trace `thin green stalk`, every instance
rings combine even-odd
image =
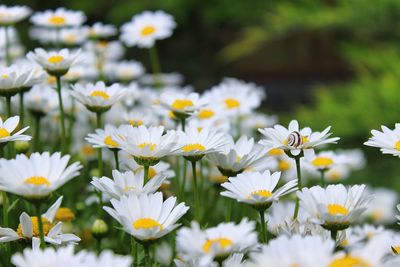
[[[151,267],[152,265],[152,261],[150,253],[150,249],[149,244],[143,244],[144,249],[145,253],[145,265],[143,266],[147,267]]]
[[[233,203],[232,203],[231,199],[227,198],[225,198],[226,204],[226,208],[225,221],[228,222],[231,220],[232,208]]]
[[[102,148],[98,148],[97,150],[98,160],[98,166],[99,176],[102,177],[103,175],[103,167],[102,152]],[[102,112],[96,112],[96,127],[99,129],[103,128],[102,127]]]
[[[155,77],[155,86],[158,88],[162,86],[162,82],[160,78],[161,70],[161,68],[158,53],[156,46],[155,45],[149,49],[149,53],[152,69],[153,73]]]
[[[194,208],[195,206],[194,216],[195,220],[200,221],[200,215],[201,215],[200,211],[200,207],[199,196],[197,179],[196,166],[196,161],[191,161],[192,171],[193,178],[194,192]]]
[[[144,182],[147,182],[149,178],[149,166],[147,165],[145,165],[143,166],[144,170]]]
[[[327,171],[323,170],[320,170],[320,176],[321,174],[320,179],[321,179],[320,182],[322,187],[325,187],[325,172]]]
[[[19,95],[19,111],[20,121],[20,125],[23,126],[24,124],[24,92],[20,92]]]
[[[10,66],[12,62],[10,51],[10,46],[9,29],[10,29],[7,25],[5,28],[5,50],[6,62],[7,66]]]
[[[8,142],[7,144],[8,158],[14,158],[15,154],[15,150],[14,143],[12,142]],[[7,118],[10,118],[12,116],[11,105],[11,96],[7,96],[6,99],[6,104]]]
[[[336,243],[337,235],[337,230],[332,230],[330,231],[331,235],[331,237]]]
[[[11,109],[11,96],[6,96],[6,106],[7,118],[10,118],[11,116],[11,112],[12,114]]]
[[[181,176],[182,178],[180,192],[181,196],[184,197],[185,189],[186,185],[187,173],[187,161],[183,158],[182,164],[183,162],[182,174]]]
[[[41,204],[39,203],[37,204],[35,204],[36,212],[36,214],[38,221],[39,235],[41,244],[40,245],[41,248],[44,248],[45,246],[44,235],[43,224],[41,212]]]
[[[68,153],[67,152],[65,146],[66,145],[66,141],[65,122],[65,117],[63,103],[61,89],[61,76],[57,75],[56,78],[57,86],[56,90],[57,89],[59,105],[60,118],[61,134],[61,150],[62,154]]]
[[[138,244],[132,236],[131,241],[131,251],[132,249],[131,253],[133,258],[133,262],[132,265],[133,267],[137,267],[139,266],[138,251]]]
[[[117,171],[118,169],[119,171],[119,156],[118,154],[119,150],[115,149],[113,150],[115,161]]]
[[[302,185],[301,168],[300,161],[301,157],[297,156],[298,157],[295,157],[296,166],[298,181],[298,190],[301,191],[302,189]],[[296,199],[296,204],[293,218],[296,219],[297,219],[299,210],[299,207],[300,201],[298,197]]]
[[[38,115],[34,115],[34,130],[33,147],[33,151],[36,152],[41,152],[39,151],[40,145],[40,125],[41,117]]]
[[[261,236],[261,242],[263,243],[267,243],[266,227],[265,218],[264,210],[260,210],[259,212],[260,214],[260,218],[261,234],[260,232]]]

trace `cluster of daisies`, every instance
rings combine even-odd
[[[83,12],[61,8],[33,13],[28,7],[0,5],[0,95],[3,100],[0,106],[0,176],[1,206],[0,234],[1,266],[33,267],[100,266],[173,266],[196,267],[219,266],[316,267],[400,267],[400,234],[388,227],[396,222],[397,193],[388,189],[369,187],[363,184],[346,186],[341,183],[366,165],[362,150],[327,150],[338,142],[339,137],[332,137],[330,126],[319,132],[308,127],[302,128],[295,119],[286,127],[277,123],[277,117],[257,111],[265,97],[264,89],[255,84],[232,78],[227,78],[200,94],[184,83],[183,76],[177,73],[162,73],[156,43],[171,36],[176,24],[172,16],[162,11],[145,11],[120,27],[99,23],[88,26]],[[382,152],[400,156],[400,123],[393,131],[382,126],[382,132],[372,131],[373,137],[364,144],[381,148]],[[42,46],[27,53],[19,39],[17,24],[28,17],[33,25],[29,35]],[[151,71],[147,71],[142,63],[132,60],[124,60],[125,47],[136,47],[149,50]]]

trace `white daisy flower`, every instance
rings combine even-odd
[[[83,28],[62,28],[64,29],[60,29],[58,33],[56,32],[54,36],[55,36],[54,42],[56,43],[59,42],[67,46],[82,45],[88,38],[88,33],[87,29]],[[53,31],[57,31],[59,30],[55,30]]]
[[[345,164],[346,160],[344,156],[337,154],[333,151],[323,151],[316,154],[312,157],[306,158],[304,164],[305,162],[304,167],[308,169],[309,171],[315,175],[316,175],[316,172],[325,171],[329,170],[331,168],[336,165]]]
[[[32,153],[30,158],[23,154],[16,155],[16,159],[7,160],[5,159],[0,159],[0,189],[30,199],[40,199],[46,197],[73,178],[79,175],[79,171],[82,167],[78,161],[68,166],[67,165],[70,158],[69,154],[61,157],[61,153],[57,152],[51,155],[47,152],[41,153]]]
[[[131,171],[121,172],[114,170],[112,172],[113,179],[104,176],[100,178],[94,177],[91,183],[97,189],[103,193],[110,198],[119,199],[124,195],[134,194],[138,195],[143,194],[151,194],[156,192],[167,178],[168,177],[162,174],[158,174],[152,177],[149,181],[145,183],[143,171],[135,173]]]
[[[247,266],[245,260],[243,260],[244,256],[244,254],[240,253],[234,253],[221,263],[214,262],[213,263],[211,259],[204,259],[206,258],[198,259],[194,259],[185,261],[185,262],[179,259],[175,259],[174,262],[175,263],[177,267],[220,267],[218,266],[227,267],[240,267]]]
[[[149,11],[146,11],[134,16],[130,22],[124,24],[121,28],[121,40],[128,46],[137,46],[141,48],[150,48],[154,46],[156,40],[160,40],[165,39],[171,36],[173,29],[177,26],[172,16],[162,11],[157,11],[153,12]]]
[[[98,256],[96,253],[83,251],[76,254],[77,258],[80,258],[81,266],[84,267],[84,266],[91,267],[110,267],[114,266],[123,267],[128,267],[132,266],[132,260],[131,256],[126,256],[118,255],[114,254],[114,252],[110,250],[103,250]]]
[[[29,7],[25,6],[11,6],[11,7],[3,5],[0,5],[0,25],[3,26],[7,26],[12,25],[23,20],[30,15],[32,11]]]
[[[161,73],[156,75],[152,74],[146,74],[140,77],[139,80],[142,85],[147,86],[154,86],[161,83],[164,86],[180,86],[183,84],[184,80],[184,76],[178,73],[174,72],[172,73]]]
[[[165,135],[163,126],[146,128],[148,127],[142,125],[138,127],[133,127],[129,126],[125,127],[120,127],[119,134],[123,138],[119,138],[122,150],[133,156],[136,162],[141,165],[151,166],[157,164],[163,156],[171,155],[177,148],[178,137],[176,132],[169,131]]]
[[[49,86],[45,85],[35,85],[30,91],[26,93],[24,99],[25,103],[25,107],[31,112],[36,115],[40,116],[44,116],[49,113],[55,110],[58,106],[58,102],[54,101],[57,97],[57,93],[54,89]]]
[[[32,23],[38,26],[54,28],[69,27],[78,26],[82,25],[85,21],[86,17],[83,12],[79,11],[66,10],[65,8],[59,8],[55,10],[48,10],[41,12],[36,12],[30,19]]]
[[[109,110],[112,106],[123,98],[126,94],[126,90],[118,85],[119,84],[114,84],[110,86],[106,86],[104,82],[100,81],[94,84],[90,83],[85,85],[78,84],[72,85],[73,89],[70,94],[77,100],[87,107],[87,109],[93,112],[103,112]]]
[[[316,267],[327,266],[331,260],[334,252],[335,244],[332,240],[325,240],[319,236],[307,236],[303,237],[299,235],[296,235],[289,237],[283,235],[273,240],[267,245],[263,247],[261,252],[252,254],[250,262],[248,266],[255,267],[269,266],[280,267],[287,267],[291,266],[302,267]],[[352,265],[339,265],[336,267],[343,266],[354,266]]]
[[[113,25],[108,24],[104,24],[101,22],[95,22],[92,26],[88,26],[89,37],[92,39],[101,39],[108,38],[117,34],[117,30],[115,26]]]
[[[380,224],[390,224],[396,222],[395,215],[396,209],[396,205],[398,202],[398,196],[396,192],[392,190],[385,188],[376,188],[368,190],[368,194],[375,196],[369,204],[367,209],[363,215],[363,217],[368,219],[375,223]]]
[[[73,84],[79,81],[84,80],[92,81],[93,80],[98,76],[98,71],[93,67],[95,66],[87,65],[78,64],[80,65],[75,65],[71,67],[68,71],[62,78],[62,80],[66,81],[69,83]]]
[[[329,131],[331,127],[327,127],[324,131],[320,132],[314,132],[308,127],[301,129],[300,130],[299,125],[296,120],[292,120],[289,124],[288,129],[281,125],[276,125],[272,128],[259,129],[260,133],[264,135],[265,139],[260,140],[260,144],[264,145],[269,150],[277,148],[282,149],[286,151],[290,151],[292,156],[298,156],[302,152],[309,154],[313,152],[313,148],[324,144],[335,143],[341,138],[336,137],[332,138],[328,137],[332,134]]]
[[[36,48],[33,53],[32,51],[27,54],[27,58],[37,63],[47,72],[51,75],[56,76],[63,76],[68,72],[69,68],[78,63],[80,59],[80,53],[81,53],[80,49],[75,51],[71,51],[67,49],[62,49],[58,51],[47,51],[41,48]]]
[[[168,243],[167,242],[163,242],[155,248],[154,256],[156,261],[157,262],[161,264],[161,266],[170,266],[170,265],[172,262],[174,255],[172,254],[174,254],[172,246]]]
[[[372,136],[368,141],[364,143],[364,145],[381,148],[380,149],[380,151],[384,154],[392,154],[392,155],[400,157],[400,123],[396,123],[394,129],[392,130],[385,126],[381,125],[382,132],[377,130],[372,130],[371,132]]]
[[[198,93],[190,93],[188,94],[170,91],[168,91],[161,94],[160,98],[160,102],[161,106],[170,111],[179,119],[186,118],[191,115],[201,107],[201,105]]]
[[[171,197],[163,201],[163,197],[161,192],[158,192],[149,196],[144,194],[138,196],[132,194],[128,196],[121,196],[120,200],[112,199],[111,203],[114,208],[104,207],[106,211],[124,227],[124,230],[135,238],[143,242],[151,241],[160,238],[174,230],[180,225],[175,223],[187,212],[189,208],[183,202],[175,206],[176,201],[176,197]]]
[[[34,85],[43,82],[45,77],[45,73],[31,65],[27,64],[15,64],[8,67],[0,67],[0,95],[5,96],[12,96],[22,91],[27,91]]]
[[[280,201],[271,206],[272,207],[265,212],[265,218],[269,232],[270,232],[277,236],[281,234],[283,229],[284,229],[289,225],[293,224],[293,211],[295,208],[295,202],[284,202]],[[300,210],[297,218],[296,219],[300,225],[306,222],[308,216]]]
[[[129,124],[134,127],[137,127],[142,125],[149,126],[159,125],[159,121],[158,117],[154,114],[152,109],[133,109],[128,112],[124,111],[122,123]]]
[[[63,234],[62,231],[63,222],[59,222],[56,224],[54,219],[57,211],[61,204],[63,197],[59,197],[55,203],[42,215],[41,219],[43,223],[44,239],[45,242],[56,245],[59,245],[63,243],[75,243],[80,241],[80,238],[72,234]],[[27,213],[23,212],[19,217],[20,223],[18,226],[16,231],[10,228],[0,228],[0,243],[4,242],[8,242],[18,240],[30,240],[33,238],[39,238],[39,223],[37,217],[30,217]]]
[[[263,113],[257,112],[252,112],[252,113],[243,117],[240,124],[241,128],[241,132],[249,136],[253,136],[257,134],[259,128],[266,128],[271,127],[277,123],[278,119],[276,115],[268,115]]]
[[[319,186],[315,186],[310,188],[303,188],[303,190],[297,192],[301,206],[309,215],[312,220],[329,230],[343,230],[349,227],[351,223],[358,219],[366,209],[371,199],[364,194],[365,185],[355,185],[346,189],[345,185],[339,184],[337,185],[329,185],[326,189]]]
[[[219,261],[226,259],[231,253],[244,253],[255,247],[257,243],[257,235],[255,231],[255,223],[244,218],[238,225],[231,222],[227,223],[221,223],[215,227],[202,230],[197,222],[192,222],[190,227],[184,227],[178,230],[176,239],[177,245],[177,249],[179,257],[186,261],[193,260],[200,260],[200,262],[212,262],[214,259]]]
[[[128,60],[124,61],[112,62],[107,62],[104,67],[105,72],[107,77],[112,80],[114,80],[121,81],[126,83],[138,78],[139,77],[145,72],[144,66],[139,62],[132,60]]]
[[[95,133],[88,134],[88,136],[84,139],[86,140],[94,146],[92,147],[99,148],[107,148],[111,150],[118,150],[120,149],[120,145],[119,143],[115,141],[115,137],[118,133],[118,129],[114,126],[109,124],[106,124],[104,129],[97,129],[96,128]]]
[[[230,177],[228,181],[220,185],[228,190],[221,192],[222,196],[228,197],[251,205],[257,209],[265,210],[271,206],[273,202],[278,201],[280,197],[291,193],[297,191],[297,180],[292,180],[276,190],[275,190],[280,178],[281,172],[276,172],[271,174],[269,170],[262,172],[250,172],[239,174],[235,177]]]
[[[27,141],[31,140],[31,136],[25,135],[22,134],[29,128],[29,126],[22,129],[16,132],[14,132],[18,125],[20,120],[19,116],[15,116],[7,119],[3,122],[2,118],[0,116],[0,143],[19,141]]]

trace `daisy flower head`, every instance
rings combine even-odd
[[[165,39],[171,36],[173,29],[177,26],[172,16],[162,11],[157,11],[153,12],[149,11],[146,11],[134,16],[130,22],[124,24],[121,28],[121,35],[120,39],[129,47],[136,46],[142,48],[149,48],[153,47],[156,41],[159,40]]]
[[[85,22],[86,18],[85,14],[80,11],[76,11],[68,10],[64,8],[59,8],[55,10],[48,10],[41,12],[36,12],[30,19],[33,24],[38,26],[52,28],[72,27],[76,27],[80,26]]]
[[[164,127],[160,126],[156,127],[147,127],[142,125],[138,127],[133,127],[129,125],[125,127],[121,127],[119,131],[121,143],[121,149],[133,156],[133,157],[138,164],[144,166],[152,166],[158,163],[164,156],[171,155],[176,151],[178,142],[178,136],[176,132],[170,131],[164,134]]]
[[[41,83],[45,77],[45,73],[32,66],[28,64],[15,64],[8,67],[0,67],[0,96],[13,96],[18,93],[28,91],[33,85]]]
[[[25,99],[25,105],[29,111],[35,116],[43,117],[56,109],[58,103],[55,103],[54,99],[57,99],[57,93],[51,86],[43,85],[39,85],[33,86],[31,90],[25,94],[24,101]]]
[[[247,83],[241,80],[233,78],[225,78],[220,84],[214,87],[208,92],[204,96],[204,97],[210,105],[217,105],[227,114],[233,116],[239,116],[249,114],[254,110],[260,106],[261,102],[265,97],[264,89],[252,83]]]
[[[343,155],[338,154],[333,151],[323,151],[316,154],[305,159],[304,165],[305,169],[315,176],[317,176],[319,172],[324,172],[324,173],[329,170],[336,166],[341,165],[345,165],[346,163],[346,157]]]
[[[26,198],[32,201],[39,200],[47,197],[71,179],[79,175],[79,171],[82,167],[78,161],[68,166],[68,162],[71,156],[67,155],[61,156],[61,153],[57,152],[50,155],[49,151],[43,153],[32,153],[29,158],[25,154],[20,154],[14,159],[9,160],[3,159],[0,160],[0,189]]]
[[[114,169],[112,172],[113,179],[106,177],[102,177],[100,178],[94,177],[91,183],[94,187],[103,193],[110,198],[119,199],[122,195],[137,194],[135,195],[144,194],[151,194],[156,192],[161,186],[167,177],[165,174],[157,174],[149,179],[148,183],[145,183],[143,172],[143,170],[136,173],[131,172],[133,171],[120,172]]]
[[[101,267],[109,267],[113,266],[124,267],[130,267],[132,264],[132,258],[129,256],[116,255],[110,250],[103,250],[98,256],[97,254],[92,252],[82,251],[77,254],[77,258],[81,258],[81,266],[96,267],[94,266]]]
[[[303,188],[303,190],[296,192],[300,200],[300,205],[313,221],[323,226],[325,229],[334,231],[343,230],[349,227],[351,223],[358,219],[366,209],[371,199],[371,197],[364,195],[365,185],[355,185],[348,188],[341,184],[336,185],[328,185],[325,189],[319,186],[315,186],[310,188]]]
[[[125,60],[127,61],[110,62],[106,63],[104,68],[105,70],[106,75],[112,80],[120,81],[126,83],[138,78],[139,77],[144,74],[145,70],[142,64],[139,62],[132,60]]]
[[[179,142],[178,145],[179,149],[175,152],[177,155],[181,155],[190,161],[197,161],[203,158],[207,154],[213,153],[220,152],[224,151],[226,147],[230,144],[230,139],[227,138],[225,133],[212,130],[213,129],[206,128],[199,130],[196,128],[189,128],[184,131],[177,131],[178,138]]]
[[[292,201],[280,201],[272,205],[270,209],[265,212],[265,220],[268,224],[267,223],[268,230],[276,236],[278,236],[287,228],[291,226],[296,222],[299,225],[303,225],[307,219],[307,215],[300,210],[298,216],[294,221],[293,216],[293,211],[295,208],[295,203]]]
[[[160,102],[161,106],[170,111],[176,118],[181,120],[189,117],[196,111],[201,107],[200,99],[198,93],[190,93],[186,94],[175,91],[168,91],[161,94],[160,98]]]
[[[30,15],[32,11],[29,7],[25,6],[11,6],[11,7],[3,5],[0,5],[0,26],[9,26],[21,21]]]
[[[184,227],[178,230],[176,239],[178,255],[185,260],[198,260],[201,262],[211,262],[215,260],[220,262],[226,259],[231,253],[244,253],[255,247],[257,243],[257,235],[255,231],[255,223],[244,218],[238,225],[232,222],[222,223],[216,226],[202,230],[197,222],[192,222],[190,227]]]
[[[227,182],[220,185],[228,191],[221,192],[221,195],[227,197],[249,204],[258,210],[264,210],[269,208],[273,202],[278,201],[280,197],[291,193],[297,191],[297,180],[292,180],[275,191],[276,187],[280,179],[281,173],[277,172],[271,174],[269,170],[262,172],[247,172],[239,174],[235,177],[230,177]]]
[[[329,132],[331,127],[327,127],[324,131],[320,132],[312,132],[311,128],[308,127],[300,129],[297,120],[292,120],[289,124],[288,129],[281,125],[276,125],[272,128],[259,129],[260,133],[266,138],[260,141],[260,144],[264,145],[269,150],[277,148],[285,150],[285,152],[290,152],[289,156],[297,157],[304,153],[309,155],[313,152],[313,148],[317,147],[321,145],[332,143],[336,143],[340,138],[336,137],[330,138],[331,133]]]
[[[121,196],[120,200],[112,199],[111,202],[113,208],[107,207],[103,208],[107,212],[122,225],[125,231],[141,242],[149,242],[158,239],[176,229],[180,225],[176,222],[190,209],[183,202],[175,206],[176,202],[176,197],[170,197],[164,201],[161,191],[156,193],[147,195],[146,194],[138,195],[131,194],[128,196]]]
[[[184,78],[182,74],[175,72],[171,72],[173,73],[161,73],[156,75],[154,74],[145,74],[139,78],[139,81],[141,85],[145,86],[149,86],[153,87],[157,85],[161,84],[165,86],[180,86],[184,83]]]
[[[73,51],[67,49],[63,49],[56,51],[47,51],[41,48],[36,48],[33,52],[31,51],[27,54],[27,58],[35,62],[41,66],[47,73],[53,76],[62,76],[66,74],[71,67],[79,62],[81,50],[80,49]]]
[[[31,140],[31,136],[26,135],[22,134],[29,128],[29,126],[22,129],[16,132],[14,132],[16,129],[18,125],[20,120],[19,116],[15,116],[7,119],[3,122],[2,118],[0,116],[0,143],[12,142],[19,141],[27,141]]]
[[[99,39],[105,39],[113,36],[117,34],[117,29],[114,25],[106,24],[105,24],[101,22],[95,22],[92,26],[88,26],[89,37],[96,40]]]
[[[306,267],[315,267],[328,266],[329,263],[333,256],[335,245],[333,241],[329,239],[325,240],[319,236],[305,236],[295,235],[291,237],[283,235],[273,240],[267,245],[263,247],[261,252],[252,254],[249,266],[260,267],[264,266],[285,267],[291,266]],[[342,267],[349,267],[354,265],[339,265]]]
[[[91,83],[84,85],[78,84],[72,85],[73,89],[70,94],[78,101],[85,105],[87,109],[93,112],[104,112],[109,110],[112,106],[123,98],[126,94],[126,90],[117,84],[112,84],[111,86],[107,86],[104,82],[100,81],[95,83]]]
[[[367,211],[363,214],[363,217],[377,224],[390,224],[396,222],[395,210],[396,212],[396,205],[398,202],[398,196],[396,192],[392,190],[385,188],[376,188],[372,189],[368,188],[368,193],[374,196],[373,200],[369,203]]]
[[[94,146],[92,147],[99,148],[107,148],[111,150],[120,150],[120,145],[119,143],[115,141],[115,135],[119,134],[118,133],[118,131],[116,127],[110,124],[106,124],[104,129],[97,129],[96,128],[95,133],[88,134],[86,140]]]
[[[396,123],[394,129],[392,130],[387,127],[382,125],[381,127],[382,131],[374,130],[371,131],[372,136],[368,141],[364,143],[364,145],[381,148],[380,149],[380,151],[384,154],[393,154],[391,155],[400,157],[400,123]]]
[[[159,125],[159,120],[158,118],[152,109],[142,108],[144,109],[139,108],[141,109],[135,109],[128,111],[130,112],[124,111],[123,115],[122,122],[126,124],[130,124],[131,126],[136,127],[143,125],[150,126],[155,125]]]

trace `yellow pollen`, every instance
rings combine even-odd
[[[312,159],[312,164],[316,167],[328,167],[333,164],[333,160],[331,158],[325,157],[316,157],[313,161]]]
[[[39,227],[38,218],[36,217],[31,217],[32,227],[33,237],[39,237]],[[42,217],[43,227],[43,231],[45,236],[47,236],[47,235],[52,227],[53,227],[52,223],[47,220],[46,218]],[[22,229],[22,225],[20,223],[17,228],[17,232],[18,236],[23,237]]]
[[[101,48],[106,48],[108,45],[108,41],[103,40],[98,42],[98,46]]]
[[[250,196],[249,197],[249,198],[253,196],[266,197],[264,198],[269,197],[273,196],[272,195],[272,192],[267,190],[258,190],[253,192],[252,192]]]
[[[240,102],[236,99],[232,98],[228,98],[224,100],[225,104],[227,109],[234,109],[239,107],[240,106]]]
[[[329,267],[371,267],[370,265],[361,259],[357,257],[350,256],[347,256],[337,259],[330,263]]]
[[[341,241],[340,244],[343,248],[344,247],[348,245],[349,243],[350,242],[346,239],[345,239]]]
[[[0,128],[0,138],[10,137],[8,136],[10,136],[10,132],[6,129],[4,128]]]
[[[5,74],[1,74],[0,77],[4,79],[7,79],[9,76]]]
[[[341,205],[337,204],[328,204],[327,209],[328,207],[328,212],[329,214],[334,216],[339,215],[347,215],[349,213],[348,209]]]
[[[400,252],[400,246],[393,246],[392,249],[396,252],[394,253],[399,254]]]
[[[152,166],[151,168],[150,166],[148,175],[149,179],[153,178],[157,173],[157,172]]]
[[[213,110],[209,109],[203,109],[199,111],[198,116],[199,119],[208,119],[214,116],[214,114],[215,114]]]
[[[49,76],[47,79],[47,83],[49,84],[53,84],[56,83],[56,77],[54,76]]]
[[[309,141],[309,140],[307,136],[303,136],[301,137],[302,141],[302,145],[303,144]]]
[[[181,149],[185,152],[198,151],[203,151],[207,149],[202,145],[198,143],[195,144],[190,144],[186,145]]]
[[[280,156],[284,154],[284,153],[283,149],[273,148],[275,149],[272,149],[268,151],[268,155],[273,156]]]
[[[174,120],[177,119],[175,115],[171,110],[170,112],[169,110],[168,115],[169,118]]]
[[[236,158],[236,162],[240,162],[242,158],[242,157],[238,155]]]
[[[141,35],[146,36],[153,34],[155,31],[155,27],[153,26],[149,26],[151,25],[144,27],[141,31]]]
[[[137,120],[131,119],[130,121],[129,119],[129,124],[135,127],[138,126],[142,125],[145,123],[141,120]]]
[[[232,245],[234,243],[229,239],[225,238],[221,237],[222,238],[211,239],[207,240],[204,244],[203,247],[203,251],[207,253],[209,253],[211,249],[211,247],[215,245],[216,244],[223,250],[224,250]]]
[[[400,151],[400,140],[396,142],[394,147],[395,149]]]
[[[53,17],[49,18],[49,23],[55,25],[64,25],[66,21],[64,17],[58,16],[51,16]]]
[[[42,176],[33,176],[24,180],[25,183],[37,186],[42,186],[44,185],[49,186],[50,184],[49,180]]]
[[[60,55],[55,55],[50,57],[49,56],[48,61],[49,63],[56,64],[62,62],[64,59],[64,57]]]
[[[95,97],[100,97],[104,99],[105,100],[109,99],[109,95],[104,91],[100,90],[97,90],[93,91],[90,95],[90,96]]]
[[[137,146],[141,149],[145,149],[143,148],[149,147],[151,152],[152,151],[155,149],[156,145],[157,144],[149,143],[142,143]]]
[[[189,107],[195,106],[191,100],[187,99],[178,99],[174,101],[172,105],[172,108],[179,110],[183,110]]]
[[[73,212],[70,208],[62,207],[60,207],[57,211],[55,215],[55,220],[57,221],[66,222],[70,222],[75,219],[75,216]]]
[[[109,135],[105,137],[104,141],[105,145],[112,147],[119,147],[119,145],[115,140],[114,142],[113,138]]]
[[[84,155],[88,155],[89,156],[94,154],[95,150],[91,145],[85,145],[83,146],[82,146],[81,150]]]
[[[288,161],[284,160],[280,160],[278,164],[278,169],[281,171],[286,171],[290,169],[290,165]]]
[[[149,229],[157,227],[161,230],[163,229],[163,226],[161,224],[154,220],[150,218],[143,218],[136,220],[133,224],[133,226],[136,230],[141,229]]]

